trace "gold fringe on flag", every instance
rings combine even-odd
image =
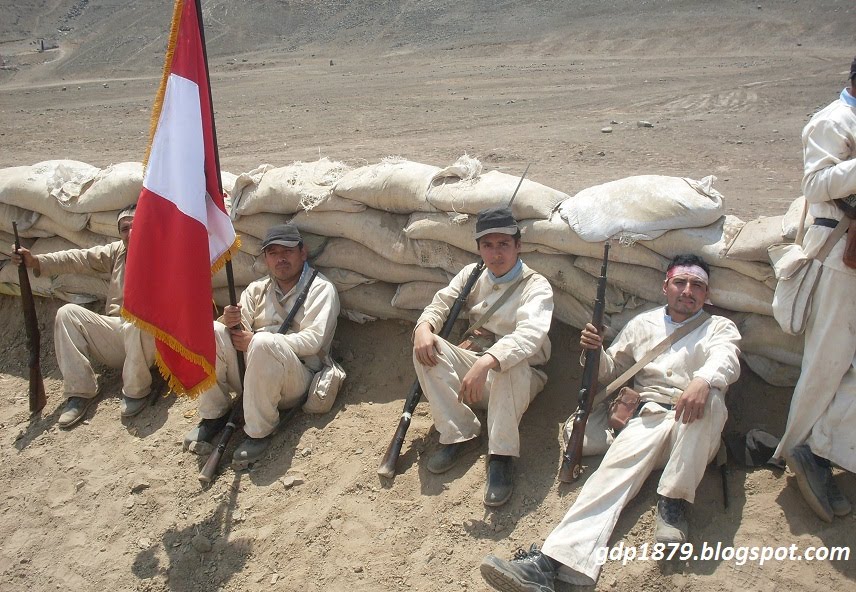
[[[193,387],[188,389],[176,378],[166,365],[160,355],[156,353],[156,364],[161,374],[167,382],[171,390],[178,395],[195,398],[202,392],[210,388],[216,384],[216,370],[204,357],[189,350],[171,335],[134,315],[122,307],[121,316],[136,327],[152,335],[156,339],[163,342],[187,360],[202,368],[209,377]]]

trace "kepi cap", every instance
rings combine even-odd
[[[117,217],[117,223],[124,218],[129,217],[134,217],[136,208],[136,204],[127,207],[120,211]]]
[[[263,250],[272,244],[281,245],[287,247],[295,247],[302,243],[302,238],[298,229],[295,225],[291,223],[272,226],[267,232],[261,246]]]
[[[478,212],[476,224],[475,238],[478,239],[487,234],[496,233],[512,235],[516,234],[520,230],[510,208],[503,206],[498,207],[488,208]]]

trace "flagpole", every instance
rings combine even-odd
[[[221,171],[220,167],[219,150],[217,139],[213,102],[213,94],[211,90],[210,75],[208,63],[207,50],[201,6],[201,0],[193,0],[195,5],[206,73],[206,81],[208,88],[208,97],[211,116],[211,130],[214,149],[214,155],[218,189],[221,195],[223,194]],[[231,306],[237,306],[237,301],[233,270],[231,259],[225,261],[225,268],[230,302]],[[237,357],[240,381],[243,386],[246,368],[243,352],[237,351]]]

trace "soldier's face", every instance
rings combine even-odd
[[[132,228],[133,218],[131,217],[126,217],[121,219],[118,223],[118,228],[121,240],[122,240],[126,248],[128,247],[131,232]]]
[[[516,239],[511,235],[499,233],[492,233],[481,237],[478,241],[478,251],[487,268],[497,277],[503,276],[511,270],[517,262],[521,249],[520,239]]]
[[[299,278],[302,271],[304,262],[307,260],[307,252],[304,246],[288,247],[274,244],[267,247],[264,251],[264,259],[270,274],[281,283],[286,284],[296,283]]]
[[[667,299],[669,315],[675,322],[682,322],[696,314],[703,306],[709,292],[708,284],[696,277],[689,275],[677,275],[664,282],[663,290]]]

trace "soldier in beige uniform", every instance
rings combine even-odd
[[[22,260],[37,275],[56,275],[66,273],[110,273],[110,279],[106,302],[106,315],[101,315],[75,304],[66,304],[57,311],[54,327],[54,339],[58,365],[63,375],[66,405],[58,421],[60,428],[69,428],[83,419],[86,411],[96,397],[97,384],[90,358],[112,368],[121,368],[123,384],[120,411],[122,417],[132,417],[144,409],[151,390],[152,377],[150,371],[155,355],[155,346],[153,338],[119,316],[123,301],[126,256],[134,215],[134,207],[121,211],[117,221],[121,240],[88,249],[76,249],[34,256],[24,247],[12,259],[16,264]]]
[[[307,251],[297,227],[292,224],[272,226],[262,243],[263,256],[270,275],[249,285],[242,294],[238,306],[226,306],[222,317],[215,324],[217,355],[217,385],[199,395],[199,411],[202,421],[185,436],[184,447],[198,454],[208,454],[212,449],[212,440],[226,425],[232,402],[229,391],[242,392],[236,351],[245,352],[246,366],[243,389],[244,430],[247,437],[234,452],[233,461],[246,464],[257,461],[268,448],[279,419],[279,410],[296,406],[329,355],[340,308],[338,295],[332,283],[320,273],[312,281],[305,301],[300,307],[287,333],[277,332],[313,274],[307,262]]]
[[[788,467],[795,473],[797,484],[809,507],[825,522],[851,514],[852,505],[833,478],[832,465],[837,465],[849,472],[856,473],[856,327],[853,322],[856,315],[856,270],[843,262],[847,235],[839,239],[822,264],[822,272],[811,301],[811,308],[806,327],[801,373],[792,398],[786,429],[774,456],[786,459]],[[803,191],[814,223],[807,231],[802,245],[808,256],[816,256],[847,210],[853,217],[856,204],[856,58],[851,64],[849,82],[836,100],[813,116],[802,132],[804,164]]]
[[[509,208],[492,208],[480,212],[477,219],[475,239],[486,268],[473,287],[465,306],[471,323],[480,322],[505,291],[511,290],[509,296],[461,347],[454,345],[436,335],[444,323],[452,304],[461,291],[475,264],[467,266],[443,289],[438,292],[418,320],[414,333],[414,365],[424,393],[430,404],[441,447],[428,461],[427,469],[435,474],[447,471],[465,454],[480,433],[481,423],[472,408],[486,408],[489,457],[484,502],[487,506],[500,506],[510,498],[513,489],[512,458],[520,455],[518,425],[529,404],[546,383],[546,373],[535,367],[546,363],[550,354],[549,330],[553,311],[552,288],[545,278],[528,268],[519,257],[521,247],[520,230]]]
[[[636,495],[653,469],[663,467],[659,482],[654,548],[687,542],[687,521],[683,511],[693,501],[707,464],[716,454],[727,415],[723,393],[739,377],[739,333],[733,321],[719,316],[705,316],[702,307],[708,295],[708,266],[696,256],[680,255],[670,263],[663,287],[668,306],[644,312],[630,321],[600,358],[599,377],[604,383],[617,377],[656,348],[661,341],[689,323],[701,323],[642,367],[634,378],[634,389],[641,394],[641,403],[632,418],[611,444],[598,469],[588,478],[570,509],[545,541],[541,551],[534,546],[508,561],[489,554],[479,567],[484,578],[493,587],[504,592],[553,592],[555,578],[580,586],[595,586],[602,566],[601,560],[622,509]],[[602,348],[601,332],[589,323],[582,332],[580,345],[586,349]]]

